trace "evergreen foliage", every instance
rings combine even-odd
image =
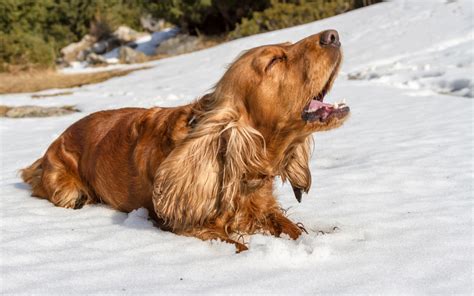
[[[23,65],[27,67],[52,67],[60,49],[66,45],[79,40],[93,28],[99,36],[108,32],[103,28],[111,28],[121,24],[125,24],[136,28],[139,27],[140,8],[133,6],[137,1],[125,0],[71,0],[67,1],[57,0],[0,0],[0,71],[6,69],[8,65]]]
[[[348,0],[318,0],[308,1],[304,0],[292,1],[282,1],[272,0],[270,7],[262,11],[254,12],[250,18],[243,18],[241,22],[230,35],[231,38],[238,38],[268,31],[272,31],[302,24],[339,14],[354,8],[354,1]]]
[[[236,24],[241,18],[250,16],[252,12],[262,10],[270,6],[270,0],[144,0],[143,4],[147,11],[156,17],[165,19],[170,22],[180,26],[183,30],[192,34],[201,33],[209,35],[220,34],[234,29]]]
[[[169,22],[177,25],[185,32],[193,34],[218,35],[230,33],[231,38],[235,38],[301,24],[337,14],[358,7],[381,1],[379,0],[182,0],[0,0],[0,72],[12,65],[21,65],[27,67],[52,67],[61,48],[73,42],[78,42],[85,34],[91,34],[99,39],[106,38],[118,25],[127,25],[136,29],[140,29],[140,16],[150,14],[156,18],[162,18]]]

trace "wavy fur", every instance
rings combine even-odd
[[[158,168],[154,183],[153,200],[156,213],[169,226],[176,231],[202,226],[214,219],[225,209],[229,207],[235,207],[234,198],[240,194],[241,188],[241,181],[246,174],[257,173],[264,173],[263,165],[265,157],[264,141],[261,134],[249,126],[242,123],[239,113],[229,108],[224,108],[207,113],[188,136],[167,158]]]
[[[336,75],[343,55],[337,47],[320,47],[320,33],[293,44],[288,43],[257,47],[244,53],[228,69],[211,93],[188,105],[171,108],[127,108],[94,113],[73,124],[49,147],[44,156],[22,171],[22,179],[32,186],[32,194],[49,200],[58,206],[77,209],[86,204],[101,202],[121,211],[128,212],[141,207],[146,208],[158,226],[182,235],[193,236],[204,240],[219,239],[236,245],[238,251],[246,250],[244,235],[263,233],[279,236],[283,233],[296,240],[302,232],[299,226],[288,219],[273,194],[273,183],[276,176],[290,182],[300,196],[300,190],[307,192],[311,186],[311,176],[308,165],[310,154],[311,133],[341,126],[346,118],[332,117],[325,121],[308,122],[302,119],[302,112],[310,99],[318,94],[328,92]]]
[[[311,150],[312,143],[312,139],[309,135],[302,143],[299,143],[292,147],[291,148],[285,161],[281,176],[283,181],[289,181],[292,186],[298,188],[302,189],[307,194],[311,186],[312,179],[311,174],[309,167],[309,161]]]

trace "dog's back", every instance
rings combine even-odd
[[[189,105],[183,107],[163,109],[159,108],[146,109],[138,108],[128,108],[96,112],[76,122],[51,144],[44,156],[22,171],[21,176],[25,182],[31,185],[33,196],[47,199],[58,206],[77,209],[86,204],[103,202],[119,210],[128,212],[139,207],[146,207],[153,213],[153,207],[151,203],[153,179],[156,170],[161,162],[180,140],[186,136],[188,127],[188,119],[191,109]],[[151,141],[157,143],[154,150],[149,149]]]

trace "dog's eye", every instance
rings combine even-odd
[[[274,57],[273,57],[266,67],[265,70],[266,71],[270,70],[271,68],[272,67],[279,62],[286,60],[286,56],[276,56]]]

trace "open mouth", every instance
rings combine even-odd
[[[350,108],[345,104],[344,99],[342,102],[331,104],[324,103],[322,100],[312,99],[310,103],[305,108],[302,114],[302,120],[309,122],[314,122],[318,120],[321,122],[326,122],[330,119],[335,117],[340,119],[348,115]]]
[[[337,66],[320,93],[313,97],[310,101],[305,107],[302,113],[302,119],[307,122],[316,122],[314,121],[326,122],[332,118],[336,118],[340,119],[346,117],[350,111],[350,108],[345,104],[344,100],[338,103],[330,104],[323,102],[324,98],[328,92],[336,75],[337,71]]]

